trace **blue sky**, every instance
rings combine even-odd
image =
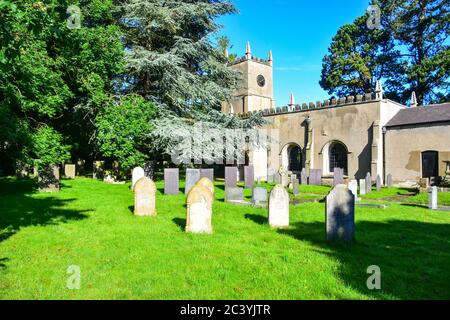
[[[364,14],[369,4],[369,0],[311,0],[232,0],[241,13],[220,18],[219,22],[225,27],[221,32],[229,37],[233,46],[229,53],[236,53],[239,57],[244,55],[246,42],[250,41],[253,55],[262,58],[267,58],[269,50],[273,50],[274,60],[274,93],[277,106],[287,105],[290,93],[294,93],[296,103],[314,101],[326,99],[330,96],[322,89],[318,83],[320,79],[322,59],[339,27],[347,23],[351,23],[359,16]]]

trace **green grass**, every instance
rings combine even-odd
[[[311,203],[294,206],[290,208],[291,228],[275,231],[267,226],[267,209],[228,205],[224,203],[223,183],[216,184],[216,200],[213,207],[214,235],[193,235],[184,233],[186,212],[184,195],[174,196],[162,196],[163,183],[158,182],[157,206],[158,216],[154,218],[140,218],[132,215],[133,197],[128,185],[110,185],[87,179],[65,181],[59,194],[39,194],[34,191],[34,182],[0,178],[0,298],[5,299],[450,299],[450,212],[431,211],[421,207],[394,204],[385,210],[356,207],[356,221],[357,241],[352,245],[330,245],[325,242],[324,203]],[[367,268],[372,265],[380,266],[382,273],[382,291],[367,290]],[[81,267],[81,290],[67,290],[67,267],[76,264]],[[311,194],[325,192],[325,188],[311,187]]]

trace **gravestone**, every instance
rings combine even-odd
[[[211,169],[200,169],[200,178],[206,177],[207,178],[211,181],[214,182],[214,169],[210,168]]]
[[[271,168],[269,168],[268,171],[267,182],[270,183],[274,183],[274,174],[275,174],[273,169]]]
[[[280,185],[276,185],[272,190],[270,194],[269,203],[269,225],[274,228],[282,228],[289,227],[289,195],[285,188]]]
[[[143,177],[137,181],[134,187],[134,214],[137,216],[157,216],[156,209],[156,202],[155,198],[156,190],[156,186],[154,182],[150,178],[146,177]]]
[[[85,160],[81,159],[78,159],[76,163],[76,175],[79,176],[83,176],[85,173]]]
[[[260,187],[254,187],[252,191],[252,203],[255,205],[260,205],[268,202],[268,193],[266,188]]]
[[[112,174],[115,180],[119,180],[121,178],[120,175],[120,162],[116,160],[112,162]]]
[[[254,167],[252,166],[246,166],[244,169],[244,176],[245,184],[245,188],[253,188],[255,179],[254,176]]]
[[[196,185],[200,185],[208,189],[212,194],[214,196],[215,193],[214,184],[210,179],[206,177],[202,177],[196,184]]]
[[[94,161],[93,168],[93,179],[103,179],[104,177],[104,161]]]
[[[352,193],[354,195],[355,199],[356,200],[358,196],[358,184],[357,180],[351,180],[349,183],[348,187],[349,189]]]
[[[65,178],[70,179],[75,179],[76,171],[76,166],[73,164],[66,164],[64,167],[64,174]]]
[[[327,241],[352,242],[355,236],[355,223],[354,218],[355,198],[352,192],[345,185],[341,184],[333,188],[326,198],[326,227]]]
[[[140,167],[137,167],[132,170],[132,183],[131,190],[134,190],[134,187],[137,182],[138,181],[145,176],[145,174],[144,169]]]
[[[307,185],[308,183],[308,178],[307,173],[305,168],[303,168],[301,172],[301,177],[300,181],[302,185]]]
[[[290,182],[292,185],[297,178],[297,175],[295,174],[291,174],[290,178]]]
[[[280,184],[282,182],[282,178],[280,173],[278,172],[277,171],[274,175],[274,180],[273,182],[277,184]]]
[[[289,183],[289,178],[287,173],[282,173],[281,176],[281,185],[284,187],[288,187]]]
[[[296,178],[293,182],[293,194],[294,196],[298,196],[300,194],[299,189],[299,180],[297,179]]]
[[[436,210],[438,209],[438,189],[436,186],[432,186],[434,187],[429,188],[429,209]]]
[[[312,185],[321,185],[322,183],[322,170],[320,169],[311,169],[310,171],[309,184]]]
[[[366,179],[366,192],[367,194],[371,192],[372,190],[372,181],[371,174],[368,172],[366,175],[365,181]]]
[[[39,192],[59,192],[60,188],[59,180],[60,180],[59,166],[55,165],[50,165],[46,167],[38,170],[38,180]]]
[[[377,175],[376,184],[376,189],[378,192],[381,191],[382,186],[382,182],[381,177],[380,175]]]
[[[244,190],[243,188],[235,187],[230,187],[225,189],[225,202],[240,202],[244,201]]]
[[[186,196],[194,186],[200,179],[201,171],[198,169],[186,169],[185,191]]]
[[[212,193],[208,189],[201,185],[196,184],[189,193],[187,199],[187,211],[186,228],[186,232],[199,234],[203,233],[210,234],[213,232],[212,225],[212,204],[214,199]]]
[[[388,188],[392,188],[393,186],[393,181],[392,176],[393,175],[389,174],[387,176],[387,186]]]
[[[333,186],[336,186],[340,184],[343,184],[344,180],[344,170],[341,168],[334,168],[333,182]]]
[[[179,193],[179,169],[177,168],[166,168],[168,169],[164,169],[164,194],[167,195],[178,195]]]
[[[29,172],[28,173],[29,168],[28,166],[24,164],[20,161],[16,161],[15,170],[15,175],[17,179],[22,179],[28,176]]]
[[[225,167],[225,188],[235,188],[237,183],[238,168],[236,167]]]
[[[359,182],[360,186],[359,187],[359,194],[361,195],[365,195],[367,192],[366,180],[364,179],[360,179]]]

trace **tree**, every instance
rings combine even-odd
[[[341,96],[361,94],[374,91],[377,79],[385,79],[385,93],[388,97],[401,100],[397,93],[402,87],[402,79],[398,77],[398,73],[402,74],[403,66],[397,58],[399,53],[394,47],[394,43],[390,34],[384,30],[369,30],[365,24],[369,16],[363,16],[358,18],[351,24],[344,25],[339,29],[328,50],[328,54],[323,59],[323,64],[320,84],[322,88],[332,94],[336,94]]]
[[[236,12],[233,4],[223,0],[188,0],[176,1],[154,0],[127,0],[122,8],[125,12],[123,17],[126,45],[129,52],[127,56],[127,78],[129,85],[125,92],[138,94],[149,101],[153,101],[158,109],[158,116],[152,124],[155,129],[154,150],[171,154],[168,148],[175,139],[174,134],[181,126],[191,126],[200,121],[209,123],[215,127],[228,125],[230,122],[219,123],[221,103],[230,98],[233,91],[237,86],[241,77],[240,73],[227,67],[228,61],[222,50],[211,43],[210,39],[220,29],[215,20],[219,16]],[[238,123],[240,119],[233,116],[237,120],[230,123]],[[259,121],[250,121],[245,123],[255,123]]]
[[[105,156],[114,158],[120,161],[122,170],[129,170],[136,166],[141,166],[151,160],[151,154],[154,152],[151,134],[153,129],[152,121],[156,114],[156,109],[152,103],[144,100],[141,96],[135,95],[131,95],[120,98],[120,100],[106,108],[97,116],[96,125],[98,131],[97,140],[100,146],[100,150]]]
[[[0,156],[2,163],[13,163],[17,160],[31,164],[32,159],[40,157],[45,154],[47,146],[51,145],[64,151],[69,144],[73,156],[79,154],[81,149],[85,149],[83,154],[92,154],[93,119],[100,109],[109,104],[112,98],[115,75],[121,72],[123,61],[123,46],[120,41],[120,28],[114,25],[115,6],[112,1],[85,0],[73,3],[79,5],[81,12],[79,28],[69,28],[67,20],[67,3],[63,1],[14,1],[0,0],[0,111],[2,126],[0,130]],[[46,140],[49,143],[35,143],[38,136],[40,141]],[[57,164],[61,157],[50,157]],[[67,152],[58,152],[61,156]]]
[[[381,21],[382,27],[392,33],[398,47],[406,48],[400,56],[407,66],[405,74],[407,85],[404,90],[409,97],[411,91],[415,91],[419,104],[448,101],[450,100],[450,46],[449,42],[450,30],[450,3],[446,0],[372,0],[373,4],[382,8],[382,17]]]
[[[405,103],[409,98],[412,91],[416,92],[419,105],[450,100],[449,86],[450,72],[450,48],[448,43],[450,26],[449,2],[445,0],[373,0],[371,4],[381,7],[381,25],[379,29],[371,30],[364,26],[368,15],[358,18],[353,24],[342,26],[333,40],[329,52],[323,59],[322,79],[319,84],[331,94],[353,94],[365,91],[374,90],[375,79],[384,79],[387,96]]]

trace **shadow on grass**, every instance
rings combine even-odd
[[[10,261],[9,260],[9,258],[0,258],[0,270],[2,269],[6,269],[5,261],[6,262]]]
[[[245,214],[244,218],[252,221],[260,225],[263,225],[268,224],[268,218],[260,215],[254,214]]]
[[[59,199],[53,196],[48,196],[40,198],[31,197],[36,192],[37,188],[34,180],[27,179],[18,181],[14,179],[4,178],[0,180],[0,242],[4,241],[16,233],[22,228],[30,226],[39,226],[52,225],[60,223],[64,223],[70,220],[80,220],[88,217],[83,213],[93,211],[91,210],[76,210],[64,209],[65,205],[77,199]]]
[[[278,230],[279,234],[290,236],[298,240],[309,242],[315,246],[314,250],[331,257],[339,261],[340,267],[337,271],[339,277],[346,285],[368,296],[378,299],[450,299],[450,242],[450,225],[415,221],[391,220],[381,222],[363,221],[356,223],[356,242],[352,244],[332,244],[325,241],[325,226],[324,222],[302,223],[295,223],[290,229]],[[367,288],[367,279],[371,275],[367,273],[367,268],[375,264],[381,268],[382,290],[378,291],[372,291]]]
[[[182,232],[184,232],[186,227],[186,224],[187,220],[182,218],[174,218],[172,221],[179,227]]]
[[[428,206],[422,204],[406,203],[402,203],[401,206],[410,207],[415,207],[420,208],[429,209]]]

